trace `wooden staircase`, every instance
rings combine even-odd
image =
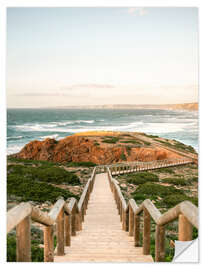
[[[65,247],[65,256],[54,256],[54,262],[153,262],[152,255],[143,255],[142,247],[134,247],[134,241],[132,237],[130,237],[128,233],[122,230],[122,226],[114,198],[110,189],[107,173],[104,173],[96,175],[94,186],[88,205],[88,207],[83,226],[83,230],[78,232],[76,236],[72,237],[70,247]]]

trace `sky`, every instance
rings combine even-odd
[[[198,8],[155,8],[139,8],[131,7],[121,8],[117,7],[111,8],[67,8],[18,8],[7,8],[7,107],[24,108],[65,106],[116,104],[165,104],[174,103],[197,102],[198,98]]]

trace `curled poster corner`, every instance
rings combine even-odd
[[[198,238],[192,241],[175,241],[175,254],[172,262],[184,262],[197,263],[199,262],[198,257]]]

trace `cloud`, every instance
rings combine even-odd
[[[109,93],[109,89],[113,89],[116,87],[115,86],[108,84],[73,84],[75,85],[70,85],[61,87],[57,89],[48,91],[43,91],[39,92],[39,90],[35,92],[34,91],[26,92],[18,94],[14,94],[14,96],[36,97],[54,97],[58,96],[65,97],[89,97],[98,93],[108,91]]]
[[[127,9],[127,13],[133,15],[143,16],[147,14],[148,12],[145,8],[141,7],[131,7]]]
[[[101,89],[102,87],[102,89],[106,88],[104,89],[114,88],[114,86],[113,85],[105,84],[76,84],[74,85],[61,87],[60,89],[63,90],[72,90],[85,88],[86,89],[93,89],[97,88]]]

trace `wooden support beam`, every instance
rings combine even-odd
[[[65,215],[65,245],[67,246],[71,246],[71,215]]]
[[[124,231],[128,231],[128,225],[129,221],[128,216],[128,211],[127,211],[123,209],[122,210],[122,227]]]
[[[76,236],[76,221],[77,223],[76,218],[76,214],[75,207],[72,212],[71,219],[71,234],[72,236]]]
[[[165,227],[163,226],[156,225],[155,242],[155,261],[158,262],[164,262],[165,260]]]
[[[30,216],[29,216],[25,218],[16,226],[16,256],[17,262],[30,262],[31,260],[31,237],[30,220]]]
[[[64,240],[64,212],[63,208],[62,208],[58,216],[56,224],[57,236],[57,255],[59,256],[63,256],[64,254],[64,243],[65,245]]]
[[[140,216],[136,215],[134,215],[134,239],[135,247],[141,246],[140,245]]]
[[[134,214],[132,209],[130,205],[129,208],[129,236],[133,236],[134,230]]]
[[[150,253],[150,225],[151,218],[149,213],[147,209],[144,207],[143,211],[144,213],[144,222],[143,239],[143,254],[145,255],[149,255]]]
[[[54,260],[54,230],[53,225],[49,226],[44,226],[44,262],[53,262]]]
[[[179,214],[179,222],[178,226],[179,234],[179,241],[188,241],[192,240],[192,225],[188,220],[183,214]]]

